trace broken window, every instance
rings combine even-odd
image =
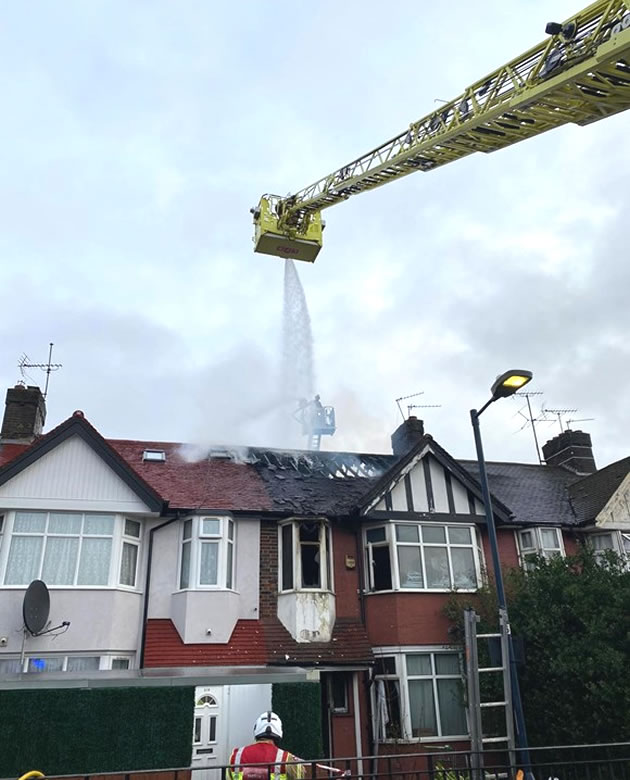
[[[475,527],[469,526],[451,526],[431,524],[405,523],[387,524],[366,529],[365,534],[368,567],[369,589],[373,591],[405,589],[426,590],[447,590],[458,589],[473,590],[477,588],[480,574],[480,555]]]
[[[330,553],[330,537],[328,525],[322,520],[294,521],[281,526],[280,535],[281,554],[280,589],[284,591],[296,589],[309,589],[326,590],[332,588]]]

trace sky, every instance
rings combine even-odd
[[[392,137],[479,78],[543,39],[545,23],[569,18],[580,6],[565,0],[490,0],[479,5],[453,0],[446,15],[442,5],[399,0],[395,7],[369,0],[202,2],[198,0],[40,0],[5,5],[0,35],[3,120],[0,126],[0,392],[20,381],[44,385],[45,375],[36,368],[21,376],[18,361],[46,362],[50,341],[63,368],[51,375],[46,430],[80,409],[105,437],[288,447],[287,426],[279,425],[274,402],[281,379],[284,260],[253,253],[250,209],[263,193],[292,193]],[[457,458],[475,456],[469,410],[485,403],[495,375],[512,368],[531,369],[534,415],[544,407],[574,409],[572,427],[590,431],[599,467],[628,455],[630,419],[630,268],[627,261],[628,115],[623,113],[586,127],[567,126],[493,154],[477,154],[429,173],[416,173],[326,210],[325,244],[315,264],[298,264],[312,327],[315,387],[323,402],[336,407],[338,431],[322,445],[325,449],[389,452],[390,435],[402,419],[395,398],[423,393],[405,402],[437,406],[413,409],[436,440]],[[489,407],[481,419],[486,455],[491,460],[537,462],[532,433],[521,414],[524,400],[506,399]],[[541,443],[559,433],[558,421],[537,424]]]

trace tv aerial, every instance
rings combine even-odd
[[[424,394],[424,391],[420,391],[415,393],[397,398],[395,400],[403,421],[406,419],[402,408],[400,402],[406,400],[414,398]],[[407,405],[407,415],[411,416],[413,409],[424,408],[441,408],[441,404],[418,404],[412,403]]]
[[[45,386],[43,394],[44,399],[46,399],[47,395],[50,376],[51,372],[59,370],[62,366],[62,364],[51,362],[54,343],[50,342],[49,345],[49,353],[47,363],[35,363],[31,362],[29,356],[23,353],[18,363],[22,377],[25,378],[30,378],[24,369],[31,368],[38,368],[46,372],[46,377]]]
[[[70,625],[70,621],[63,621],[59,626],[49,627],[50,597],[46,584],[41,580],[33,580],[28,587],[24,596],[22,610],[24,624],[21,661],[23,667],[27,635],[37,637],[49,634],[63,629],[67,630]]]

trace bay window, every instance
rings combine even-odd
[[[279,558],[280,578],[279,587],[281,591],[294,590],[332,590],[330,528],[324,520],[310,520],[308,521],[294,521],[281,525],[279,529]]]
[[[182,529],[179,580],[179,589],[197,588],[207,589],[232,589],[234,577],[234,520],[228,516],[189,517],[183,522]]]
[[[419,648],[407,653],[377,656],[375,663],[375,685],[373,690],[375,721],[375,733],[380,741],[401,738],[409,740],[467,737],[468,731],[464,693],[462,658],[461,652],[446,649],[433,650]]]
[[[49,586],[88,587],[107,587],[120,585],[133,588],[136,584],[141,527],[138,521],[107,514],[67,512],[16,511],[12,516],[3,547],[5,551],[0,559],[4,561],[3,584],[9,586],[26,586],[35,579],[41,579]]]
[[[467,525],[445,525],[418,523],[389,523],[365,529],[365,543],[367,562],[368,589],[372,591],[393,590],[475,590],[479,586],[481,553],[475,527]]]
[[[534,556],[539,555],[547,559],[557,556],[564,556],[564,550],[561,530],[558,528],[548,528],[538,527],[525,530],[519,531],[519,543],[523,565],[526,570],[531,568],[533,564],[531,558]]]
[[[622,557],[630,561],[630,533],[614,530],[603,533],[597,533],[588,536],[588,542],[594,550],[597,557],[603,559],[605,551],[609,550],[613,551]]]

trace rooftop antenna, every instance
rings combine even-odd
[[[534,418],[531,406],[530,397],[543,395],[543,391],[522,391],[514,394],[514,397],[525,397],[528,410],[528,415],[526,418],[527,422],[531,425],[539,464],[543,464],[535,426],[535,423],[542,418]],[[521,409],[519,410],[519,415],[524,416]]]
[[[39,368],[46,372],[46,378],[43,396],[46,400],[50,376],[51,372],[61,368],[63,364],[51,363],[53,347],[55,345],[51,342],[49,345],[49,350],[48,361],[45,363],[32,363],[27,355],[23,353],[18,363],[23,378],[24,377],[29,378],[24,369],[29,368]]]
[[[575,408],[551,409],[542,407],[541,413],[544,415],[547,413],[551,414],[556,415],[558,419],[558,423],[560,427],[560,432],[563,433],[562,416],[569,414],[575,413],[579,410]],[[542,419],[546,419],[545,417]]]
[[[397,398],[395,400],[399,410],[404,423],[405,419],[403,410],[400,404],[401,401],[417,397],[424,394],[424,391],[420,391],[415,393]],[[410,408],[412,407],[407,407]]]
[[[587,421],[592,421],[596,419],[597,418],[582,418],[578,419],[566,419],[567,429],[569,429],[572,423]]]

